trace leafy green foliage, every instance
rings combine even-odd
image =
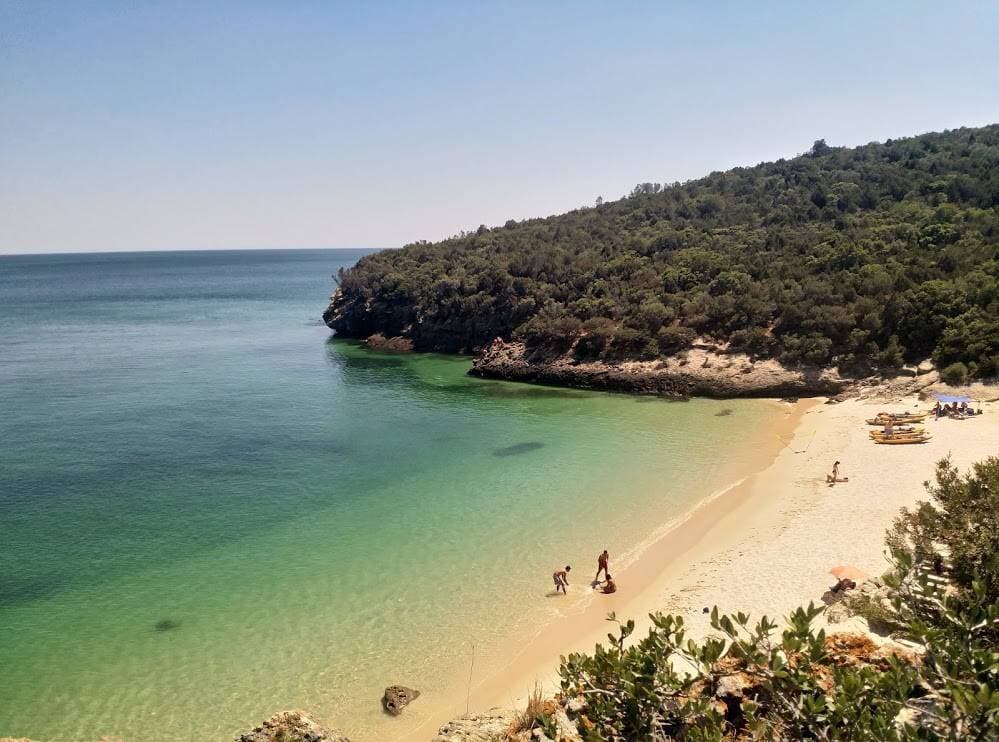
[[[960,386],[968,383],[969,370],[965,363],[957,362],[947,366],[940,371],[940,376],[943,381],[949,385],[954,386]]]
[[[802,739],[892,739],[894,720],[919,680],[914,666],[892,658],[882,670],[872,666],[848,667],[838,665],[823,630],[816,631],[811,624],[823,610],[812,605],[795,610],[787,619],[787,628],[775,639],[777,624],[765,617],[752,626],[747,615],[725,616],[713,611],[710,624],[720,634],[701,643],[686,641],[681,617],[652,614],[653,629],[635,645],[625,646],[635,626],[632,621],[619,625],[617,636],[609,634],[609,650],[599,645],[592,656],[575,654],[563,659],[561,669],[563,698],[585,698],[585,707],[577,724],[588,731],[588,739],[664,739],[715,740],[746,733],[761,738]]]
[[[700,334],[760,357],[775,356],[789,364],[838,365],[852,371],[887,368],[932,354],[940,366],[963,362],[971,375],[993,375],[999,365],[999,125],[924,135],[847,149],[818,143],[804,156],[711,175],[682,184],[641,183],[627,197],[553,217],[478,229],[435,244],[422,242],[364,257],[354,268],[339,275],[339,294],[325,316],[330,327],[347,336],[406,335],[421,349],[452,351],[479,348],[498,336],[523,338],[535,352],[564,353],[571,348],[579,358],[637,358],[680,353]]]
[[[947,458],[937,463],[934,483],[926,483],[931,499],[912,510],[903,509],[888,536],[889,545],[897,555],[904,554],[914,564],[933,565],[938,573],[949,560],[948,576],[964,591],[972,590],[974,579],[982,580],[989,595],[999,596],[999,457],[991,457],[974,465],[969,473],[963,476]]]

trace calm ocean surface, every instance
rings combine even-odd
[[[749,459],[751,450],[730,445],[772,421],[779,412],[765,401],[680,403],[477,380],[467,376],[468,359],[428,355],[384,356],[332,338],[320,319],[338,267],[352,264],[364,251],[257,251],[0,257],[0,734],[63,742],[118,736],[129,742],[228,740],[279,709],[306,708],[360,740],[392,739],[420,721],[419,700],[399,719],[383,717],[378,702],[383,687],[398,681],[439,697],[475,651],[477,673],[499,665],[501,639],[530,635],[565,606],[545,597],[555,565],[579,564],[581,584],[602,547],[619,556],[717,486],[719,456]]]

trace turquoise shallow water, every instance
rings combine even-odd
[[[362,740],[392,739],[420,720],[419,701],[401,720],[384,718],[376,702],[383,686],[397,681],[416,686],[429,700],[448,692],[448,679],[468,663],[473,644],[479,673],[497,666],[503,637],[529,634],[559,613],[546,594],[554,565],[576,562],[585,574],[601,547],[617,556],[720,484],[718,442],[748,437],[779,414],[767,402],[669,402],[477,380],[467,376],[468,359],[428,355],[386,356],[331,338],[319,318],[336,268],[356,261],[359,250],[0,257],[0,733],[58,742],[116,735],[126,740],[224,740],[280,708],[306,707]],[[725,446],[727,457],[749,460],[751,450]]]

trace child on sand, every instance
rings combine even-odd
[[[555,584],[555,591],[557,594],[560,590],[563,594],[567,594],[566,589],[568,585],[567,575],[571,569],[571,565],[566,565],[563,570],[556,570],[553,574],[553,580]]]
[[[602,589],[602,593],[609,594],[616,592],[616,584],[609,573],[605,573],[606,580]]]
[[[832,471],[832,475],[827,475],[827,482],[831,485],[841,482],[847,482],[850,480],[846,477],[841,478],[839,475],[839,468],[840,462],[835,460]]]

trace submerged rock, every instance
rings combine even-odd
[[[537,441],[531,441],[520,443],[496,449],[493,453],[494,456],[505,457],[527,453],[544,447],[544,443]]]
[[[277,713],[252,730],[237,737],[235,742],[350,742],[349,738],[332,729],[322,726],[303,711],[294,710]]]
[[[375,333],[367,338],[365,342],[367,346],[373,349],[389,352],[407,353],[413,351],[413,343],[410,339],[398,336],[388,337],[380,333]]]
[[[420,695],[420,691],[399,685],[394,685],[386,688],[383,696],[382,703],[385,710],[390,714],[397,715],[401,713],[403,709]]]

